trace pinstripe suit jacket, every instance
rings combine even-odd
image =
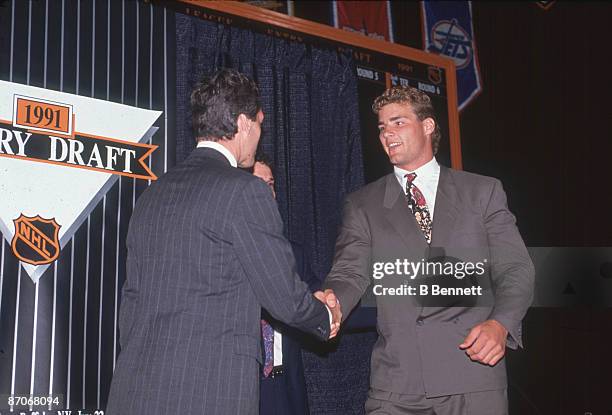
[[[222,154],[213,149],[197,148],[185,161],[162,177],[142,194],[135,207],[128,234],[127,279],[123,287],[119,326],[121,348],[110,391],[107,413],[115,415],[150,414],[256,414],[258,410],[258,386],[261,357],[260,311],[263,306],[276,318],[326,340],[329,334],[329,318],[324,305],[315,299],[296,273],[291,247],[282,234],[282,222],[275,202],[267,186],[255,176],[232,167]]]

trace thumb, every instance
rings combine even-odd
[[[465,349],[471,347],[474,342],[475,342],[479,335],[481,330],[479,325],[473,328],[472,328],[468,335],[464,340],[463,343],[458,346],[462,349]]]
[[[317,291],[313,293],[313,296],[319,300],[319,301],[324,302],[325,302],[325,294],[321,291]]]
[[[331,290],[329,289],[325,291],[325,301],[328,306],[328,307],[332,308],[336,307],[337,303],[337,299],[335,293]]]

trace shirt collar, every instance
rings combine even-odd
[[[415,170],[411,171],[405,170],[398,167],[394,165],[394,173],[401,184],[405,183],[405,175],[413,172],[417,174],[417,179],[426,180],[430,178],[435,177],[438,173],[439,175],[440,167],[435,157],[433,157],[430,161],[421,166]]]
[[[230,163],[232,167],[237,167],[237,162],[235,157],[226,147],[222,145],[217,142],[206,140],[202,141],[199,141],[197,145],[198,148],[210,148],[218,151],[224,155]]]

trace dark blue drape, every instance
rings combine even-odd
[[[260,87],[263,109],[265,116],[260,146],[273,160],[279,209],[286,225],[289,238],[304,247],[312,261],[311,266],[318,279],[323,280],[331,265],[337,228],[341,219],[342,201],[347,193],[356,189],[363,184],[363,169],[358,111],[357,82],[354,65],[350,52],[342,54],[332,48],[324,49],[271,36],[176,14],[177,38],[177,161],[182,160],[195,146],[190,119],[189,94],[194,84],[203,76],[223,67],[235,68],[253,77]]]
[[[189,94],[194,84],[203,76],[223,67],[235,68],[253,77],[259,84],[265,116],[260,147],[273,159],[279,208],[286,225],[289,238],[302,246],[312,261],[311,268],[321,282],[331,267],[337,230],[341,220],[343,197],[364,184],[356,72],[350,52],[340,53],[334,48],[327,49],[238,28],[176,14],[176,26],[177,162],[185,158],[195,145],[190,122]],[[369,381],[369,358],[376,333],[353,334],[343,335],[338,344],[326,348],[336,350],[329,353],[304,353],[304,364],[311,414],[361,414]]]

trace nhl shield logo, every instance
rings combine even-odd
[[[60,227],[57,223],[54,218],[48,219],[44,219],[38,215],[34,217],[28,217],[22,214],[18,218],[13,220],[15,227],[15,234],[11,244],[14,255],[24,262],[34,265],[40,265],[52,263],[58,258],[60,251],[60,244],[58,239],[58,235]]]
[[[431,82],[437,85],[441,83],[442,79],[442,74],[440,68],[431,66],[429,66],[428,69],[428,77]]]

